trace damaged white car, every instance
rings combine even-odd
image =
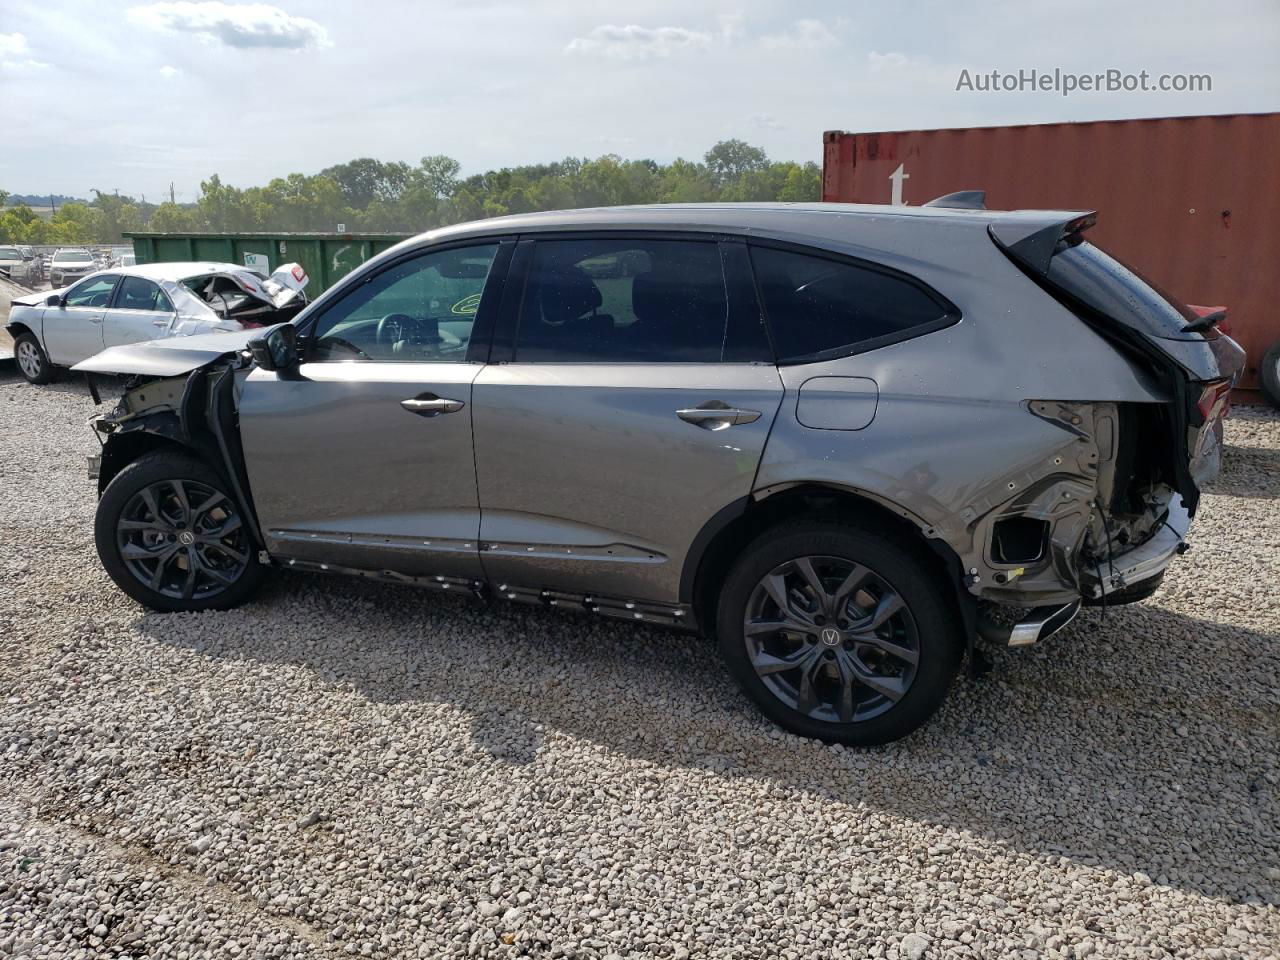
[[[165,338],[224,332],[235,332],[263,325],[273,325],[291,319],[307,303],[304,291],[309,278],[299,263],[284,264],[267,279],[245,267],[229,263],[193,262],[148,264],[93,273],[69,288],[14,299],[6,329],[12,338],[19,371],[30,383],[45,384],[57,378],[61,368],[69,367],[109,347]]]

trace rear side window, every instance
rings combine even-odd
[[[718,244],[708,241],[591,238],[580,240],[546,240],[536,245],[521,308],[514,359],[518,362],[723,362],[734,359],[732,349],[726,350],[729,304]]]
[[[764,306],[767,313],[780,363],[795,363],[829,359],[871,349],[948,324],[955,318],[947,306],[916,284],[897,275],[844,262],[786,250],[752,246],[751,257]]]
[[[143,310],[149,311],[158,309],[156,299],[160,291],[156,285],[150,281],[140,277],[128,276],[123,279],[115,303],[116,307],[120,309]]]

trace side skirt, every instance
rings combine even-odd
[[[615,619],[654,624],[688,632],[698,632],[690,606],[679,604],[666,604],[649,601],[550,590],[462,577],[408,575],[394,571],[357,568],[309,560],[274,558],[275,564],[281,568],[337,574],[421,587],[437,591],[468,594],[482,600],[493,598],[529,605],[571,610]]]

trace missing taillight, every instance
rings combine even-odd
[[[1044,555],[1049,533],[1048,521],[1022,516],[1016,516],[999,520],[994,524],[992,539],[992,560],[1002,564],[1024,564],[1040,560]]]

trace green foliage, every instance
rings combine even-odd
[[[192,205],[152,204],[96,191],[92,204],[66,203],[46,222],[26,207],[6,208],[0,216],[0,242],[37,243],[117,242],[125,231],[143,230],[170,232],[334,231],[340,223],[349,231],[415,233],[462,221],[542,210],[649,203],[812,201],[820,199],[821,171],[816,163],[771,162],[762,149],[733,138],[713,145],[701,162],[679,159],[664,165],[648,159],[626,160],[614,154],[491,170],[461,179],[458,161],[443,155],[424,156],[417,165],[360,158],[326,168],[316,175],[293,173],[262,186],[243,189],[224,184],[216,173],[201,183],[201,197]]]

